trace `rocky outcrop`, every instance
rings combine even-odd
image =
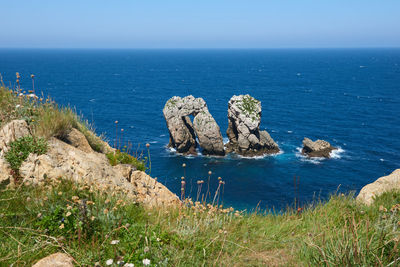
[[[398,170],[393,171],[390,175],[381,177],[374,182],[363,187],[360,192],[356,199],[357,199],[358,202],[368,205],[372,204],[375,198],[384,193],[393,190],[400,190],[400,169],[396,169]]]
[[[175,96],[167,101],[164,107],[163,112],[170,135],[170,139],[169,146],[176,149],[178,153],[189,154],[196,154],[196,146],[197,148],[196,135],[203,153],[203,154],[210,155],[225,155],[222,136],[218,125],[208,110],[206,103],[202,98],[195,98],[191,95],[183,98]],[[193,123],[190,119],[190,116],[194,116]]]
[[[72,128],[70,132],[66,136],[64,141],[73,146],[85,152],[91,152],[93,151],[88,142],[86,138],[81,132],[74,128]]]
[[[81,148],[81,146],[76,147],[53,137],[48,140],[48,149],[46,153],[42,155],[30,154],[27,159],[23,162],[19,170],[20,179],[24,182],[28,182],[34,184],[39,184],[48,179],[56,179],[60,178],[72,180],[78,183],[82,183],[91,184],[99,190],[108,192],[113,191],[121,191],[134,201],[140,202],[146,205],[175,205],[180,202],[177,196],[170,191],[165,187],[146,174],[138,175],[139,172],[131,165],[119,165],[112,167],[104,154]],[[0,156],[0,182],[10,180],[10,171],[7,163],[5,162],[4,157]],[[14,137],[7,135],[3,135],[3,140],[12,140]],[[7,131],[11,134],[21,132],[24,130]],[[21,127],[25,127],[25,124],[18,123]]]
[[[72,267],[74,266],[73,262],[74,262],[73,258],[63,253],[54,253],[40,260],[35,264],[31,267]]]
[[[23,120],[14,120],[3,126],[0,130],[0,157],[5,155],[4,154],[8,151],[9,147],[9,144],[17,139],[31,134],[27,123]]]
[[[279,152],[279,147],[271,137],[267,131],[260,131],[261,113],[261,102],[257,100],[249,95],[240,95],[238,96],[234,95],[230,100],[228,104],[228,126],[227,133],[229,140],[226,146],[226,152],[234,152],[241,155],[248,156],[256,156],[275,153]]]
[[[305,137],[303,141],[303,143],[302,154],[303,154],[309,157],[321,157],[330,158],[330,152],[338,148],[333,147],[329,142],[322,140],[317,140],[313,142],[311,139]]]

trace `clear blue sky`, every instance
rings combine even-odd
[[[303,47],[400,47],[400,0],[232,0],[162,0],[156,1],[144,0],[0,0],[0,47],[83,48],[258,48]]]

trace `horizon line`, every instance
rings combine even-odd
[[[348,46],[326,47],[323,46],[319,47],[318,46],[312,47],[251,47],[0,47],[0,49],[9,49],[22,50],[26,49],[37,50],[49,49],[56,50],[79,50],[77,49],[86,50],[274,50],[285,49],[289,50],[300,49],[399,49],[400,45],[398,46]]]

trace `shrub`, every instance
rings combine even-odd
[[[111,165],[114,166],[118,164],[129,164],[135,167],[136,167],[137,170],[144,171],[146,170],[145,162],[136,158],[132,156],[127,153],[117,150],[114,154],[114,152],[108,153],[106,155]]]
[[[11,169],[17,173],[23,161],[27,159],[30,153],[34,153],[39,155],[43,154],[47,152],[47,141],[41,138],[37,139],[31,136],[27,136],[20,138],[10,144],[10,149],[5,153],[5,158],[10,165]]]

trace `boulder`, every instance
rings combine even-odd
[[[178,153],[189,154],[196,154],[196,148],[197,146],[196,137],[198,138],[199,144],[202,149],[203,154],[212,155],[224,155],[224,149],[222,136],[218,125],[208,110],[206,103],[202,98],[195,98],[191,95],[183,98],[175,96],[168,100],[165,105],[163,111],[164,117],[166,121],[170,136],[169,146],[176,149]],[[193,116],[193,124],[190,118],[190,116]]]
[[[228,101],[228,125],[227,134],[229,141],[226,146],[226,152],[234,152],[241,155],[248,156],[258,156],[260,155],[276,153],[280,151],[278,146],[266,131],[260,131],[261,113],[261,102],[257,100],[249,95],[241,95],[237,96],[235,95]]]
[[[25,136],[30,135],[30,130],[26,121],[22,120],[14,120],[4,125],[0,130],[0,156],[4,156],[5,152],[7,152],[9,148],[9,144],[14,141],[20,138]]]
[[[82,133],[78,130],[74,128],[72,128],[70,132],[66,136],[64,141],[73,146],[85,152],[89,152],[88,153],[93,151],[86,138],[83,133]]]
[[[35,264],[31,267],[72,267],[74,266],[73,262],[74,262],[73,258],[66,254],[62,253],[54,253],[40,260]]]
[[[371,205],[376,197],[384,193],[395,189],[400,190],[400,169],[398,169],[394,171],[389,175],[381,177],[374,182],[367,185],[362,188],[356,199],[358,202],[363,203],[367,205]]]
[[[306,137],[305,137],[303,141],[303,145],[302,154],[306,155],[309,157],[321,157],[330,158],[330,152],[338,148],[333,147],[329,142],[322,140],[317,140],[313,142],[312,140]]]

